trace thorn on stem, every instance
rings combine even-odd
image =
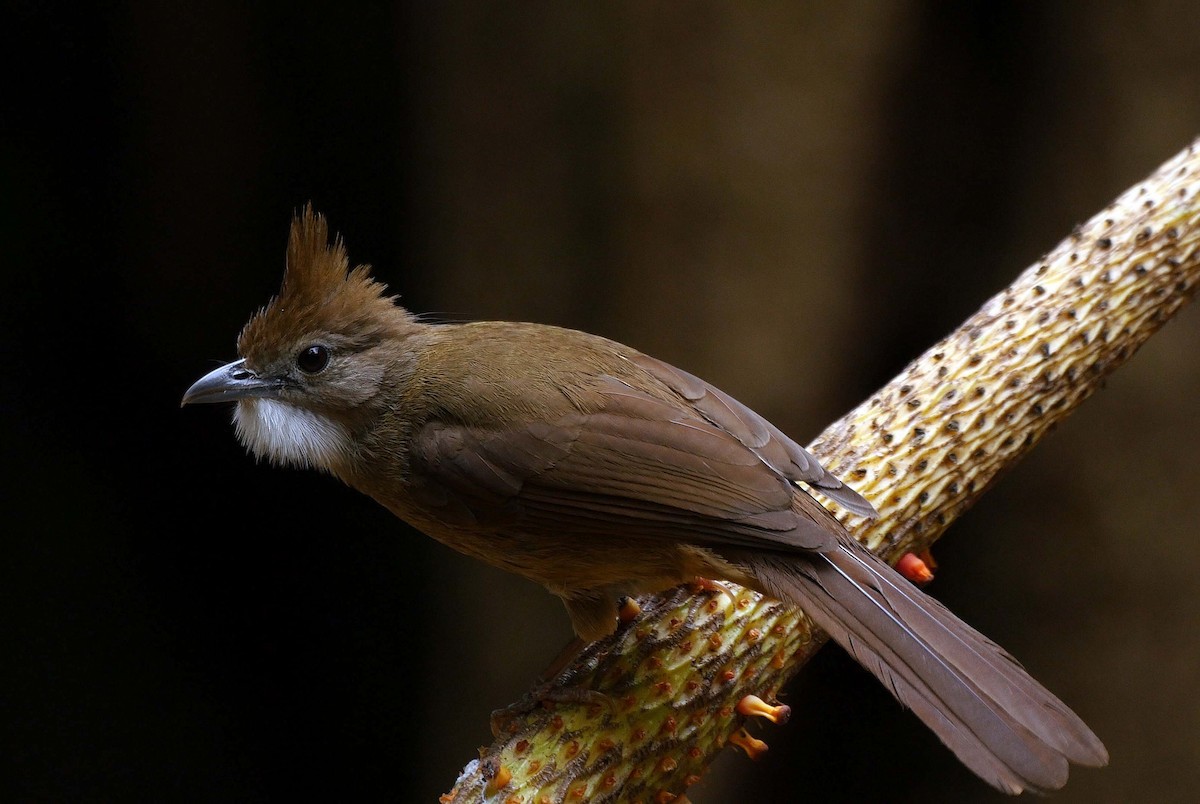
[[[896,568],[899,573],[911,582],[917,585],[924,585],[933,580],[934,574],[930,567],[921,557],[911,552],[906,552],[896,564]]]
[[[775,724],[779,725],[787,722],[791,714],[791,710],[789,706],[783,704],[772,706],[756,695],[745,695],[737,705],[736,710],[739,714],[748,717],[762,717]]]
[[[765,742],[750,735],[743,727],[729,737],[729,742],[742,749],[751,760],[757,761],[764,754],[768,751],[768,747]]]

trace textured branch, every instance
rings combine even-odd
[[[1082,226],[945,339],[931,348],[867,401],[828,428],[811,447],[827,466],[870,499],[882,514],[873,522],[842,515],[852,534],[889,559],[926,548],[1006,470],[1089,395],[1192,296],[1200,277],[1200,145],[1198,141]],[[641,601],[643,610],[611,638],[592,645],[554,683],[556,704],[536,706],[511,720],[481,758],[468,764],[444,802],[490,801],[516,803],[680,800],[728,741],[753,754],[763,747],[741,728],[746,716],[787,714],[759,706],[748,694],[772,701],[780,688],[825,641],[800,611],[725,583],[721,591],[680,589]]]

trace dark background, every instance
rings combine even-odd
[[[379,5],[10,2],[0,26],[0,240],[3,460],[0,589],[0,798],[25,801],[285,801],[307,799],[433,801],[488,738],[487,711],[515,699],[569,636],[561,606],[543,591],[452,554],[324,476],[256,465],[235,442],[225,409],[177,409],[184,388],[233,353],[237,329],[277,289],[290,214],[309,199],[414,310],[450,317],[531,319],[588,329],[635,345],[716,382],[804,441],[893,375],[1085,218],[1200,133],[1200,45],[1194,9],[1171,3],[831,3],[545,4],[516,11],[485,2]],[[1056,802],[1192,800],[1200,783],[1200,618],[1196,433],[1200,319],[1189,309],[949,533],[934,593],[1011,650],[1092,724],[1113,753],[1109,770],[1078,772]],[[839,651],[826,650],[791,688],[792,725],[759,731],[773,749],[758,766],[730,751],[693,796],[696,801],[844,801],[998,801]]]

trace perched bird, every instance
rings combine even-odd
[[[874,516],[873,506],[822,467],[816,458],[746,406],[695,376],[613,341],[576,331],[528,323],[425,324],[396,303],[364,265],[350,270],[343,243],[330,240],[324,219],[307,208],[292,224],[282,291],[249,321],[238,338],[239,359],[204,376],[185,393],[183,404],[237,401],[233,420],[239,440],[259,459],[328,471],[450,547],[540,583],[563,600],[577,635],[590,641],[614,632],[619,597],[663,590],[698,577],[727,579],[799,606],[919,716],[968,767],[1006,793],[1053,790],[1066,783],[1069,762],[1096,767],[1107,763],[1107,751],[1088,727],[1001,648],[967,625],[856,542],[809,490],[861,516]]]

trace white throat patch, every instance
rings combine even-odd
[[[239,441],[258,459],[265,458],[276,464],[329,470],[349,452],[350,437],[342,425],[317,413],[274,400],[256,399],[242,399],[235,406],[233,420]]]

